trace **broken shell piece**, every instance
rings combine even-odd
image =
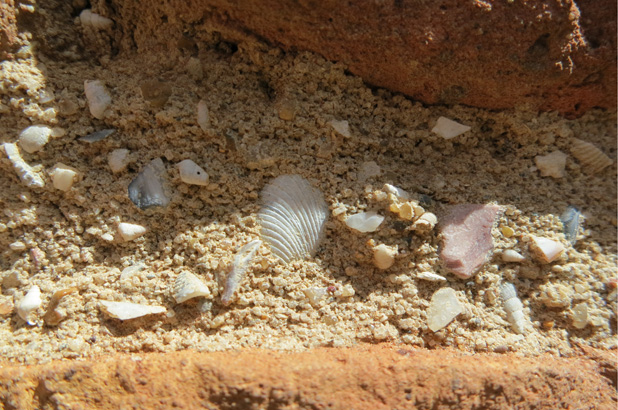
[[[128,320],[141,317],[152,314],[166,313],[166,308],[162,306],[154,306],[125,302],[119,302],[100,300],[101,310],[110,317],[122,320]]]
[[[169,205],[169,198],[165,195],[164,187],[165,167],[161,158],[156,158],[146,165],[143,169],[131,183],[128,188],[129,197],[134,204],[143,210],[152,207],[159,206],[163,207]]]
[[[563,231],[567,240],[573,245],[576,241],[580,226],[581,214],[579,210],[573,206],[569,206],[565,211],[560,217],[560,219],[563,224]]]
[[[173,291],[173,295],[177,303],[182,303],[188,300],[198,297],[204,297],[209,298],[212,296],[208,287],[196,276],[190,272],[184,270],[177,278],[174,283]]]
[[[42,302],[41,297],[41,293],[39,287],[35,285],[36,286],[31,287],[30,289],[21,301],[17,304],[16,309],[19,316],[30,325],[34,325],[34,322],[30,321],[29,318],[30,315],[39,308]]]
[[[56,291],[52,296],[50,301],[46,312],[43,318],[46,325],[51,326],[56,326],[63,320],[68,316],[65,310],[59,307],[61,300],[66,296],[79,290],[75,287],[64,289]]]
[[[559,242],[546,238],[542,237],[538,237],[534,235],[530,235],[531,240],[531,249],[541,262],[550,263],[558,259],[565,249],[563,245]]]
[[[94,13],[89,9],[85,9],[79,14],[80,23],[84,26],[89,26],[94,28],[98,30],[104,30],[112,27],[114,22],[110,19],[102,16],[98,14]]]
[[[394,186],[390,184],[384,184],[383,189],[386,192],[393,195],[399,200],[409,200],[410,198],[410,194],[406,191],[400,188]]]
[[[437,216],[430,212],[425,212],[415,221],[411,228],[413,230],[419,233],[423,233],[431,231],[435,227],[438,222]]]
[[[350,216],[346,218],[345,223],[348,227],[363,233],[371,232],[375,232],[383,221],[385,217],[380,215],[375,212],[361,212]]]
[[[100,141],[104,139],[115,132],[115,129],[103,129],[79,138],[80,141],[89,142],[87,143],[92,143]]]
[[[400,219],[407,221],[412,220],[415,216],[415,208],[419,204],[408,201],[401,203],[393,203],[389,206],[389,210],[394,213],[398,215]]]
[[[209,177],[205,170],[198,165],[190,159],[186,159],[177,164],[180,173],[180,177],[182,181],[188,184],[197,185],[203,186],[208,185]]]
[[[328,294],[328,288],[326,287],[317,288],[309,288],[303,289],[303,292],[309,301],[312,306],[317,306],[322,299]]]
[[[258,215],[261,225],[261,236],[270,246],[272,253],[285,262],[312,257],[317,250],[328,214],[328,207],[321,192],[317,189],[313,188],[307,180],[298,175],[283,175],[278,177],[264,188],[261,193],[263,205]]]
[[[375,266],[381,270],[385,270],[391,267],[394,263],[397,252],[397,247],[391,247],[384,244],[381,244],[373,248],[373,261]]]
[[[579,139],[573,138],[572,142],[571,153],[575,158],[579,160],[583,167],[585,172],[589,174],[594,174],[601,171],[613,163],[612,159],[610,158],[594,145],[588,142]]]
[[[442,282],[447,280],[446,278],[433,272],[423,271],[424,272],[420,272],[417,274],[417,278],[433,282]]]
[[[118,231],[124,241],[130,241],[135,239],[143,235],[147,232],[147,228],[143,226],[135,224],[127,223],[118,223]]]
[[[436,134],[446,139],[450,139],[460,135],[470,130],[471,128],[470,126],[464,125],[457,122],[444,117],[439,117],[435,125],[431,131]]]
[[[566,161],[567,155],[560,151],[555,151],[547,155],[541,156],[535,156],[535,163],[537,167],[540,171],[542,176],[550,176],[554,178],[561,178],[565,176],[565,171]]]
[[[516,333],[523,334],[525,330],[525,326],[526,320],[523,311],[523,305],[521,301],[517,296],[516,290],[513,284],[509,283],[505,283],[501,289],[501,296],[504,302],[504,309],[507,315],[507,319]]]
[[[338,121],[340,120],[332,120],[327,123],[337,132],[337,133],[344,137],[348,138],[351,136],[349,128],[349,124],[348,121],[344,120]]]
[[[57,163],[51,174],[54,188],[58,189],[65,192],[70,190],[75,182],[79,179],[79,174],[78,170],[72,167],[65,165],[61,163]]]
[[[125,149],[116,149],[110,153],[108,157],[108,165],[113,173],[118,173],[123,171],[126,169],[129,162],[128,153],[129,155],[129,150]]]
[[[197,122],[201,129],[206,132],[208,130],[209,122],[209,112],[207,104],[205,100],[200,100],[197,106]]]
[[[43,125],[34,125],[26,128],[20,133],[19,142],[20,147],[25,151],[29,153],[33,153],[41,150],[47,143],[49,139],[52,134],[52,130],[50,127]]]
[[[451,288],[442,288],[433,293],[427,313],[427,318],[428,326],[434,333],[447,326],[453,319],[465,310],[457,298],[455,291]]]
[[[100,80],[86,80],[84,83],[85,94],[88,101],[89,109],[93,117],[99,119],[103,119],[108,108],[112,102],[111,97],[104,85]]]
[[[250,264],[255,254],[262,243],[260,240],[255,240],[248,243],[241,248],[236,255],[230,272],[227,277],[223,294],[220,301],[226,306],[230,304],[233,297],[239,287],[241,282],[245,275],[246,271]]]
[[[503,251],[501,257],[502,255],[502,260],[505,262],[512,262],[517,263],[525,261],[525,257],[516,251],[511,249],[506,249],[508,250]]]
[[[13,167],[23,183],[28,187],[32,187],[41,188],[45,185],[44,181],[40,175],[34,171],[33,167],[32,167],[23,160],[20,154],[19,149],[15,143],[4,143],[2,146],[7,156],[13,165]]]
[[[586,327],[588,323],[588,307],[586,303],[581,303],[573,307],[573,311],[571,316],[573,325],[576,329],[582,329]]]

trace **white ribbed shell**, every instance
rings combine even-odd
[[[328,208],[321,192],[317,189],[313,188],[307,180],[298,175],[281,175],[263,189],[261,194],[263,206],[259,213],[259,217],[262,228],[261,233],[262,238],[270,245],[272,253],[287,263],[294,260],[307,258],[313,256],[317,250],[327,216]]]
[[[612,159],[605,154],[593,144],[579,139],[573,138],[572,142],[571,151],[572,155],[580,161],[584,169],[587,173],[592,174],[599,172],[613,163]]]

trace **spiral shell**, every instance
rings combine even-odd
[[[261,233],[262,238],[270,245],[272,253],[287,263],[294,260],[303,259],[313,256],[317,250],[328,214],[328,207],[320,191],[312,187],[307,180],[298,175],[282,175],[266,186],[261,193],[263,206],[259,213],[259,218],[262,226]]]
[[[507,319],[511,325],[514,331],[520,334],[524,334],[526,321],[523,311],[523,305],[521,301],[517,296],[517,293],[514,285],[510,283],[505,283],[501,289],[501,295],[504,302],[504,309],[507,315]]]
[[[594,145],[588,142],[573,137],[571,149],[571,154],[580,161],[585,171],[590,174],[594,174],[601,171],[605,168],[611,165],[613,161],[599,149]]]

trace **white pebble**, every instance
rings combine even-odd
[[[423,271],[424,272],[420,272],[417,274],[417,278],[424,280],[435,282],[441,282],[446,281],[446,278],[433,272]]]
[[[112,101],[110,96],[103,83],[99,80],[86,80],[84,83],[84,88],[90,111],[93,117],[99,119],[103,119],[107,109],[110,105]]]
[[[42,303],[40,288],[36,285],[30,288],[30,289],[21,301],[17,304],[16,309],[19,316],[30,325],[34,325],[34,323],[29,320],[29,315],[39,308]]]
[[[7,156],[13,165],[16,172],[24,184],[28,187],[33,187],[42,188],[45,184],[41,176],[35,172],[33,168],[23,160],[20,154],[19,149],[15,143],[4,143],[2,146]]]
[[[75,181],[79,178],[79,174],[78,170],[72,167],[65,165],[59,162],[55,167],[51,174],[54,188],[61,190],[65,192],[71,189]]]
[[[560,151],[556,151],[544,156],[535,156],[535,162],[536,166],[539,170],[541,172],[541,176],[550,176],[554,178],[563,178],[565,175],[565,168],[566,164],[567,154]]]
[[[48,142],[49,138],[52,134],[52,130],[50,127],[43,125],[34,125],[26,128],[20,133],[19,144],[23,150],[29,153],[33,153],[41,150]]]
[[[209,112],[207,104],[205,100],[200,100],[197,106],[197,122],[201,129],[206,132],[208,129],[210,117],[209,119]]]
[[[514,250],[510,249],[506,249],[508,250],[503,251],[501,257],[502,255],[502,260],[505,262],[512,262],[517,263],[525,261],[525,257],[518,252]]]
[[[108,157],[108,165],[113,173],[118,173],[123,171],[126,169],[129,162],[128,153],[129,155],[129,150],[125,149],[116,149],[110,153]]]
[[[588,307],[586,303],[581,303],[575,306],[574,305],[572,316],[573,326],[577,329],[582,329],[586,327],[588,323]]]
[[[444,117],[439,117],[434,127],[431,131],[436,134],[446,139],[450,139],[460,135],[470,130],[471,128],[470,126],[464,125],[457,122]]]
[[[135,224],[127,223],[118,223],[118,231],[122,238],[126,241],[130,241],[135,239],[143,235],[147,232],[147,228],[143,226]]]
[[[427,313],[428,326],[434,333],[445,327],[457,316],[465,310],[458,300],[455,291],[451,288],[442,288],[433,293]]]
[[[384,244],[381,244],[373,248],[373,261],[375,266],[381,270],[385,270],[391,267],[394,263],[397,252],[397,247],[390,247]]]
[[[180,173],[180,177],[182,181],[188,184],[204,186],[208,185],[209,177],[205,170],[198,165],[190,159],[186,159],[177,164]]]
[[[345,223],[348,227],[363,233],[370,232],[375,232],[383,221],[385,217],[380,215],[375,212],[361,212],[350,216],[346,218]]]
[[[531,240],[531,248],[533,252],[541,262],[550,263],[559,258],[565,249],[563,245],[559,242],[547,238],[530,235]]]

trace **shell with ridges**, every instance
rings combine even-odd
[[[173,292],[173,296],[177,303],[181,303],[194,298],[203,296],[208,298],[212,296],[209,288],[196,276],[190,272],[184,270],[177,278],[174,283]]]
[[[504,302],[504,309],[507,314],[507,319],[511,324],[514,331],[520,334],[524,334],[526,320],[523,311],[523,305],[521,301],[517,296],[516,290],[513,284],[509,283],[505,283],[501,289],[501,296]]]
[[[328,214],[328,207],[320,191],[312,187],[307,180],[298,175],[282,175],[266,186],[261,193],[263,206],[259,213],[262,238],[270,245],[272,253],[285,262],[301,259],[313,256],[317,250]]]
[[[242,280],[243,279],[247,269],[255,254],[263,242],[259,240],[255,240],[248,243],[241,248],[236,255],[230,272],[227,277],[223,294],[221,300],[224,305],[229,305]]]
[[[613,163],[613,161],[597,147],[591,143],[576,138],[572,138],[572,145],[570,150],[572,155],[581,162],[582,166],[587,173],[592,174],[599,172]]]

